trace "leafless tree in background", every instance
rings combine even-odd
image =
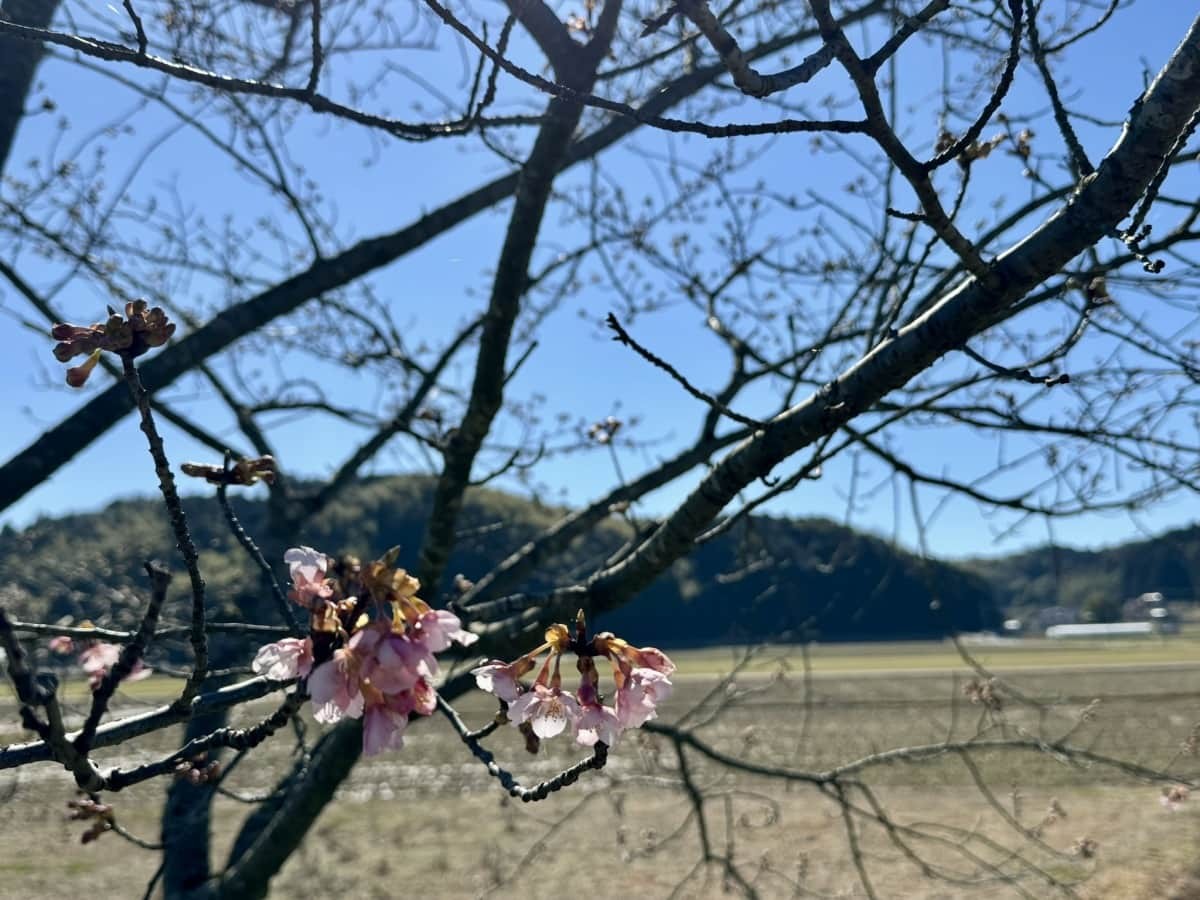
[[[1195,134],[1200,108],[1200,20],[1180,35],[1177,50],[1103,109],[1079,108],[1056,77],[1126,5],[1115,0],[811,3],[546,3],[235,3],[125,2],[125,18],[68,3],[5,0],[0,26],[0,275],[31,329],[69,318],[64,292],[118,302],[143,296],[181,323],[178,338],[138,366],[155,416],[213,449],[279,460],[262,552],[273,561],[385,450],[397,454],[382,465],[437,476],[415,572],[431,598],[455,599],[496,657],[525,650],[548,622],[621,606],[692,549],[853,454],[877,461],[876,484],[847,488],[852,508],[882,490],[910,491],[919,529],[945,498],[964,497],[1012,521],[1144,507],[1198,484]],[[446,572],[467,487],[501,477],[539,485],[538,463],[575,452],[581,465],[609,466],[611,450],[651,439],[604,424],[587,439],[577,409],[546,417],[540,400],[510,390],[543,328],[582,296],[606,298],[589,316],[629,349],[627,364],[676,381],[696,405],[694,434],[656,447],[656,462],[614,473],[613,489],[560,520],[459,591]],[[166,896],[260,895],[353,766],[362,739],[354,722],[331,729],[246,822],[229,861],[212,871],[205,786],[173,785],[163,831]],[[463,153],[463,177],[439,206],[409,206],[402,182],[381,202],[396,209],[394,229],[360,239],[298,151],[316,130],[369,149],[371,165],[409,179],[436,154]],[[388,281],[389,268],[435,253],[475,216],[503,215],[503,240],[486,258],[486,295],[451,334],[413,333],[419,310]],[[81,406],[0,467],[0,504],[11,505],[136,409],[120,367]],[[54,115],[54,98],[36,89],[38,65],[48,60],[103,85],[115,118],[81,139],[63,128],[27,167],[16,125]],[[688,497],[661,520],[636,519],[622,552],[547,593],[523,593],[530,579],[611,516],[674,482],[690,486]],[[239,172],[262,202],[219,217],[197,209],[185,186],[139,178],[177,133],[198,161]],[[853,766],[821,772],[777,771],[778,778],[806,782],[839,803],[864,890],[873,891],[855,836],[873,822],[906,848],[913,837],[888,819]],[[356,429],[362,437],[320,484],[290,478],[283,432],[292,414]],[[258,679],[207,692],[197,667],[191,695],[156,724],[188,723],[189,742],[216,734],[230,705],[271,689]],[[930,429],[971,429],[1001,449],[986,460],[920,458],[906,438]],[[703,353],[653,346],[639,324],[684,309],[709,330]],[[684,724],[663,727],[703,829],[704,807],[688,773],[688,753],[742,766],[697,738]],[[998,747],[1085,756],[1069,737],[984,732]],[[242,606],[247,623],[279,624],[267,591]],[[6,767],[48,756],[44,742],[0,752]],[[755,889],[704,836],[705,865],[722,864],[745,893]],[[970,741],[896,750],[900,756],[971,753]],[[320,372],[354,371],[362,390],[326,388]],[[1174,773],[1112,760],[1133,775],[1179,782]],[[781,157],[794,160],[795,182],[761,175]],[[113,722],[95,747],[142,732]],[[626,187],[633,166],[655,188],[640,197]],[[460,676],[441,689],[449,701],[470,684]],[[833,190],[823,170],[854,172]],[[902,60],[935,60],[909,77]],[[397,95],[423,98],[397,115]],[[191,403],[185,389],[221,402]]]

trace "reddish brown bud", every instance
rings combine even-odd
[[[68,368],[66,375],[66,381],[69,386],[76,388],[82,387],[86,382],[99,360],[101,351],[97,348],[86,361],[79,366]]]
[[[533,732],[532,725],[528,722],[521,722],[518,727],[525,740],[525,748],[528,753],[536,755],[540,750],[541,739]]]
[[[271,455],[261,457],[239,460],[230,468],[209,464],[188,462],[181,465],[181,470],[185,475],[204,479],[211,484],[222,485],[251,485],[260,480],[268,484],[273,484],[275,477],[275,460]]]
[[[158,307],[147,309],[147,302],[138,300],[126,304],[124,317],[109,307],[109,317],[104,322],[86,326],[78,326],[67,323],[56,323],[51,330],[52,337],[59,342],[54,349],[54,356],[61,362],[67,362],[78,355],[93,354],[106,350],[130,358],[137,357],[153,347],[162,346],[173,334],[176,326],[169,322],[164,311]],[[90,361],[68,373],[68,383],[77,387],[83,384],[95,363]]]

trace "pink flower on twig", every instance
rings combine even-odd
[[[631,648],[635,668],[651,669],[665,676],[669,676],[674,673],[676,666],[664,652],[654,647]]]
[[[672,687],[669,677],[676,667],[667,655],[655,647],[637,648],[607,631],[588,639],[582,610],[576,616],[574,633],[564,624],[555,624],[546,629],[542,644],[510,663],[492,659],[471,671],[478,687],[506,703],[509,723],[525,730],[533,740],[551,737],[563,732],[568,724],[576,741],[583,746],[614,745],[624,729],[639,727],[657,715],[657,705],[669,697]],[[565,654],[573,652],[581,679],[574,695],[562,691],[561,663]],[[615,703],[604,705],[597,662],[603,657],[611,663],[616,690]],[[519,679],[540,665],[531,690],[525,690]]]
[[[333,585],[326,580],[327,560],[325,555],[311,548],[302,546],[285,551],[284,560],[289,566],[293,588],[288,597],[307,609],[317,605],[317,601],[329,599],[333,592]]]
[[[632,670],[625,682],[617,691],[616,704],[616,713],[623,728],[639,727],[647,721],[656,717],[657,713],[656,708],[658,703],[664,701],[670,696],[672,685],[666,675],[654,669],[646,668],[637,668]]]
[[[70,636],[60,635],[51,638],[48,643],[48,648],[53,652],[60,655],[67,655],[74,652],[74,641]]]
[[[438,668],[430,647],[421,641],[411,639],[406,635],[389,635],[379,642],[367,674],[373,686],[383,693],[394,693],[411,689],[420,677],[433,675]]]
[[[280,641],[260,648],[252,663],[253,671],[271,680],[284,681],[308,676],[312,669],[313,660],[311,639],[284,638]]]
[[[421,584],[395,563],[400,549],[390,550],[383,558],[362,566],[350,556],[338,563],[311,547],[292,547],[284,554],[292,579],[291,598],[311,610],[309,638],[286,638],[259,649],[252,664],[255,671],[272,680],[302,679],[312,704],[314,719],[329,724],[345,718],[363,718],[363,752],[369,755],[400,747],[410,716],[432,714],[438,699],[433,684],[439,672],[435,654],[455,643],[466,645],[478,640],[454,613],[433,609],[417,596]]]
[[[478,636],[464,629],[461,621],[456,615],[446,610],[432,609],[419,616],[417,630],[423,636],[423,640],[432,652],[440,652],[448,648],[453,642],[464,646],[468,646],[479,640]]]
[[[527,722],[531,725],[534,734],[543,739],[553,737],[561,733],[569,724],[573,726],[580,716],[579,705],[573,696],[562,692],[560,688],[537,683],[532,690],[521,695],[509,706],[508,716],[516,724]]]
[[[403,745],[403,738],[409,719],[408,712],[395,709],[388,703],[368,705],[363,717],[363,756],[373,756],[388,750],[400,750]]]
[[[100,641],[96,641],[79,653],[79,662],[89,681],[89,686],[94,692],[120,658],[121,646],[114,644]],[[139,658],[122,681],[138,681],[150,676],[152,671]]]
[[[84,649],[79,655],[79,662],[83,670],[89,677],[89,682],[94,689],[120,657],[120,646],[111,643],[96,641]]]
[[[600,741],[611,748],[616,744],[622,729],[619,719],[614,709],[597,704],[581,704],[581,713],[574,723],[574,735],[577,743],[590,747]]]
[[[402,747],[404,734],[411,714],[430,715],[436,707],[436,691],[429,681],[422,677],[416,680],[411,689],[391,694],[382,694],[377,691],[368,689],[373,698],[367,703],[363,718],[363,756],[371,756],[389,750],[397,750]]]
[[[363,714],[364,699],[360,690],[359,663],[351,649],[342,648],[335,651],[332,659],[316,667],[308,678],[307,684],[313,707],[313,715],[317,721],[327,724],[336,723],[344,717],[357,718]]]
[[[504,702],[511,704],[517,699],[522,690],[512,666],[501,661],[491,659],[488,663],[471,670],[471,674],[475,677],[477,687],[486,692],[491,693]]]

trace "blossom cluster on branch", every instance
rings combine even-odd
[[[289,549],[285,555],[292,576],[289,598],[310,612],[310,636],[303,638],[286,638],[260,648],[253,662],[254,671],[273,680],[304,679],[316,720],[328,724],[347,718],[362,718],[364,756],[400,748],[410,715],[430,715],[437,707],[435,684],[439,671],[435,655],[455,644],[467,646],[478,640],[451,611],[433,609],[417,596],[419,582],[395,564],[397,549],[365,567],[352,557],[335,561],[311,547]],[[504,702],[508,719],[534,743],[569,730],[583,746],[614,745],[624,730],[638,727],[656,716],[656,705],[669,697],[674,663],[658,648],[637,648],[607,631],[588,640],[581,611],[574,634],[562,623],[547,628],[544,643],[511,663],[492,660],[472,670],[478,686]],[[581,681],[573,692],[562,690],[561,659],[566,653],[574,653]],[[610,660],[615,688],[612,705],[605,705],[595,658]],[[528,687],[520,680],[536,668],[537,673]]]
[[[401,746],[410,714],[430,715],[436,707],[435,683],[439,670],[435,655],[455,643],[465,646],[477,641],[477,636],[464,629],[458,617],[445,610],[434,610],[416,595],[421,585],[403,569],[394,567],[399,549],[392,550],[382,559],[363,565],[349,556],[332,562],[325,554],[305,546],[286,551],[292,582],[289,598],[309,611],[310,635],[304,638],[287,638],[260,648],[253,662],[254,671],[274,680],[305,679],[316,721],[329,724],[345,718],[363,718],[363,753],[368,756]]]
[[[666,654],[654,647],[638,648],[606,631],[587,640],[583,612],[578,613],[574,635],[565,624],[555,624],[546,629],[544,643],[511,663],[494,660],[472,670],[478,686],[506,704],[508,721],[539,739],[555,737],[569,727],[577,743],[590,747],[600,742],[613,747],[624,730],[638,727],[657,716],[656,705],[669,697],[673,685],[669,679],[676,667]],[[607,658],[611,665],[615,689],[613,705],[604,705],[595,657]],[[581,680],[573,693],[562,689],[561,659],[567,653],[574,653]],[[537,662],[542,653],[547,654],[529,688],[519,680],[537,667]]]

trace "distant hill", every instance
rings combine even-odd
[[[631,603],[594,624],[639,640],[674,647],[741,640],[924,638],[997,627],[1002,617],[992,586],[982,573],[935,561],[925,562],[879,539],[826,521],[752,517],[697,549]],[[181,570],[160,503],[150,500],[117,501],[101,512],[42,520],[23,530],[0,530],[0,603],[19,618],[44,621],[91,619],[99,624],[130,625],[145,600],[141,560],[156,557]],[[366,480],[348,491],[304,533],[304,542],[330,553],[352,552],[367,559],[398,543],[413,557],[430,504],[431,481],[422,478],[396,477]],[[564,512],[494,491],[470,491],[460,524],[462,539],[448,570],[475,578]],[[255,569],[226,527],[216,502],[193,497],[185,502],[216,617],[237,618],[237,595],[259,590]],[[538,590],[568,581],[616,550],[628,536],[628,525],[614,516],[523,589]],[[258,534],[266,513],[262,502],[238,500],[234,506],[250,534]],[[186,583],[178,572],[173,596],[186,597]]]
[[[987,579],[948,563],[922,560],[880,539],[822,519],[791,519],[760,516],[752,519],[745,532],[706,545],[674,567],[670,580],[610,616],[605,625],[620,633],[641,633],[647,636],[687,634],[679,643],[710,643],[734,640],[869,640],[930,638],[950,633],[998,628],[1003,618]]]
[[[1160,592],[1168,602],[1195,602],[1200,581],[1200,525],[1193,525],[1149,539],[1127,543],[1110,549],[1091,551],[1046,547],[992,560],[978,560],[965,563],[965,567],[987,579],[993,586],[997,605],[1012,614],[1019,615],[1033,609],[1056,605],[1089,608],[1107,600],[1119,602],[1149,592]]]

